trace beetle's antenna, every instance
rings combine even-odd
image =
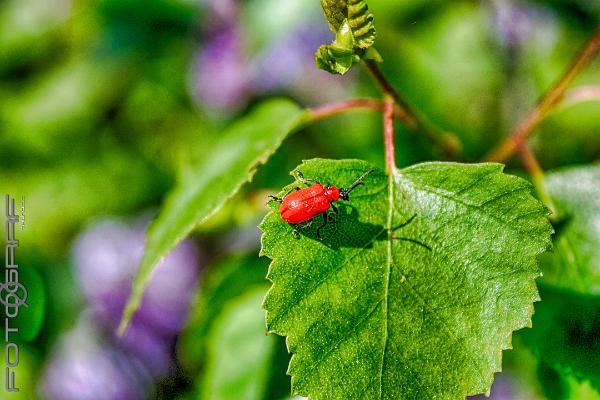
[[[344,191],[346,195],[359,185],[361,184],[364,179],[365,178],[375,170],[370,170],[366,172],[361,176],[351,185],[346,189]]]
[[[345,200],[349,200],[349,196],[348,195],[351,191],[361,184],[363,179],[374,171],[375,170],[370,170],[366,172],[361,176],[351,185],[346,189],[340,189],[340,197]]]

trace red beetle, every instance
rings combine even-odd
[[[301,189],[298,187],[293,188],[281,198],[273,196],[268,196],[272,199],[281,203],[280,210],[280,214],[283,220],[294,225],[309,222],[304,227],[310,226],[314,218],[319,214],[323,214],[323,223],[317,230],[317,237],[321,240],[320,230],[327,224],[328,220],[327,211],[331,208],[335,213],[339,212],[333,203],[341,199],[348,201],[350,192],[363,182],[365,177],[374,171],[370,170],[362,175],[351,185],[346,189],[341,189],[334,186],[324,186],[319,182],[315,180],[305,179],[300,171],[297,172],[297,179],[304,184],[313,184],[307,188]],[[296,227],[293,234],[298,235],[298,230]]]

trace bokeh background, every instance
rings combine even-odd
[[[291,181],[287,173],[307,157],[360,158],[384,165],[380,115],[359,111],[320,123],[290,137],[250,183],[216,215],[200,227],[161,263],[125,338],[113,335],[143,250],[144,230],[179,177],[211,151],[224,128],[268,96],[287,96],[308,107],[347,98],[380,96],[367,74],[358,67],[345,77],[332,76],[313,67],[313,51],[332,40],[317,0],[1,0],[0,5],[0,188],[19,200],[25,196],[25,230],[18,229],[20,278],[29,291],[29,307],[19,314],[20,363],[16,373],[20,392],[1,399],[93,400],[180,399],[290,399],[290,382],[285,373],[289,358],[282,338],[264,336],[264,317],[259,305],[268,285],[264,278],[269,261],[258,257],[260,238],[257,226],[266,211],[266,196]],[[454,1],[432,0],[370,0],[378,31],[377,47],[385,60],[382,68],[397,87],[430,123],[460,142],[460,160],[475,162],[501,140],[561,73],[600,22],[599,0],[522,0]],[[491,394],[493,399],[595,399],[600,385],[600,299],[541,284],[543,302],[536,306],[537,326],[515,334],[514,350],[505,352],[504,372],[498,375]],[[600,161],[600,102],[587,102],[558,108],[544,122],[531,143],[544,169]],[[440,153],[426,140],[400,128],[397,134],[397,156],[400,166],[438,158]],[[597,59],[577,81],[576,86],[600,84],[600,63]],[[548,353],[558,349],[565,352],[555,355],[572,367],[559,371]],[[508,171],[526,176],[516,158]],[[541,346],[551,336],[554,346]]]

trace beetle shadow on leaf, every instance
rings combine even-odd
[[[299,240],[303,237],[317,241],[330,248],[336,250],[343,248],[370,248],[375,240],[381,240],[385,238],[384,234],[385,230],[383,226],[360,221],[359,220],[360,215],[357,209],[350,204],[336,204],[339,213],[333,214],[333,219],[329,220],[326,226],[321,229],[321,239],[318,238],[317,233],[318,228],[323,224],[323,215],[316,216],[310,227],[304,228],[298,228]]]

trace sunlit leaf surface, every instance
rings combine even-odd
[[[401,170],[388,177],[380,169],[368,176],[362,185],[350,194],[350,202],[338,202],[339,216],[322,230],[322,240],[317,239],[316,230],[321,221],[293,236],[293,227],[281,220],[276,203],[261,225],[263,253],[273,259],[268,276],[273,284],[264,302],[268,331],[286,336],[289,350],[293,355],[289,370],[294,393],[314,399],[457,399],[488,391],[495,373],[501,369],[501,351],[510,347],[512,331],[529,325],[534,301],[539,300],[535,280],[540,274],[535,257],[550,248],[552,229],[546,218],[547,209],[531,196],[529,183],[519,178],[503,174],[501,164],[470,165],[446,163],[425,163]],[[310,160],[297,167],[306,177],[345,188],[373,165],[361,161]]]

